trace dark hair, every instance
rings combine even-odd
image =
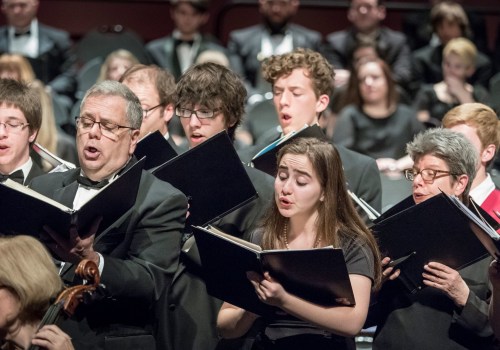
[[[364,102],[359,88],[360,82],[358,75],[359,69],[363,66],[369,63],[377,63],[381,68],[384,76],[386,80],[388,89],[387,94],[386,105],[388,109],[399,101],[399,95],[396,84],[392,76],[391,70],[388,64],[384,60],[377,58],[367,58],[365,59],[361,59],[353,71],[349,78],[346,95],[346,100],[345,104],[354,104],[360,108],[363,106]]]
[[[367,246],[373,254],[375,263],[374,280],[374,285],[378,286],[381,276],[379,261],[380,255],[376,241],[358,214],[351,199],[348,194],[341,160],[337,150],[330,143],[313,138],[299,138],[283,147],[278,154],[278,165],[285,154],[305,155],[309,159],[316,174],[324,194],[324,200],[318,203],[317,239],[321,241],[323,246],[345,247],[353,240]],[[274,200],[262,223],[263,231],[262,245],[263,249],[270,249],[285,248],[283,233],[288,219],[281,215]]]
[[[262,72],[264,79],[273,85],[281,77],[290,75],[296,68],[302,68],[306,70],[308,75],[311,80],[316,97],[318,97],[324,94],[331,96],[333,92],[333,83],[335,74],[332,65],[319,53],[309,49],[299,48],[291,52],[280,55],[273,55],[266,59],[262,64]]]
[[[10,79],[0,79],[0,103],[13,106],[21,110],[29,124],[30,134],[39,130],[41,125],[42,119],[41,101],[38,94],[35,90],[25,83]]]
[[[432,7],[430,15],[431,17],[431,25],[434,32],[437,32],[437,27],[446,21],[449,21],[455,23],[459,25],[463,37],[471,37],[471,32],[468,18],[465,11],[461,5],[453,1],[444,1],[438,3]]]
[[[193,7],[198,13],[202,14],[208,12],[209,8],[209,0],[170,0],[171,4],[173,8],[177,7],[178,4],[182,3],[186,3]]]
[[[222,111],[229,136],[233,139],[235,130],[241,122],[244,112],[247,93],[243,82],[239,76],[229,69],[221,65],[210,62],[192,65],[180,78],[177,84],[176,91],[176,107],[191,108],[197,104],[213,110],[219,109]]]
[[[135,81],[139,83],[150,83],[154,84],[159,96],[159,103],[164,107],[170,104],[175,104],[175,79],[171,73],[155,65],[136,64],[127,69],[119,80],[122,83],[126,83]]]

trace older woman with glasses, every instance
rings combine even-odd
[[[401,349],[403,345],[405,349],[493,349],[492,331],[488,323],[488,299],[491,294],[488,282],[488,268],[491,258],[484,259],[458,271],[438,262],[429,262],[424,266],[423,281],[427,287],[414,294],[407,294],[398,282],[399,271],[387,266],[391,258],[387,257],[382,260],[385,283],[378,297],[378,302],[370,309],[369,320],[378,324],[372,349]],[[442,192],[456,196],[466,203],[472,181],[476,173],[477,163],[477,152],[472,144],[461,134],[444,129],[438,128],[429,130],[418,135],[407,146],[407,152],[414,162],[413,168],[405,170],[405,177],[412,182],[413,199],[417,205]]]

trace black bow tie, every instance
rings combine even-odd
[[[14,32],[14,37],[16,37],[27,36],[31,35],[31,31],[29,30],[25,32]]]
[[[186,44],[190,46],[192,46],[194,44],[194,40],[189,40],[175,39],[175,46],[177,46],[181,44]]]
[[[23,170],[17,170],[11,174],[7,175],[0,174],[0,182],[3,182],[7,180],[8,179],[10,179],[18,183],[23,184],[24,184],[24,175],[22,171]]]
[[[89,178],[79,175],[77,179],[77,181],[79,184],[89,188],[98,189],[99,189],[105,186],[109,183],[109,180],[106,179],[101,181],[94,181],[89,179]]]

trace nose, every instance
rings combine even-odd
[[[290,179],[286,179],[288,180],[284,181],[282,187],[281,192],[284,194],[290,194],[291,192],[291,188]]]
[[[100,139],[101,135],[102,135],[100,127],[100,123],[99,125],[97,122],[93,124],[89,131],[89,137],[91,138],[95,138]]]
[[[6,137],[8,133],[7,134],[7,129],[6,124],[2,123],[0,123],[0,137],[4,138],[5,137]]]
[[[289,104],[289,97],[287,92],[283,92],[279,98],[279,102],[280,106],[288,106]]]
[[[189,125],[193,127],[199,126],[201,125],[200,121],[194,112],[192,112],[189,121]]]

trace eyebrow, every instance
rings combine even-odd
[[[306,171],[298,169],[292,169],[291,171],[307,177],[310,178],[312,178],[311,174]],[[283,165],[279,165],[278,169],[281,170],[285,170],[290,171],[290,170],[287,166]]]

